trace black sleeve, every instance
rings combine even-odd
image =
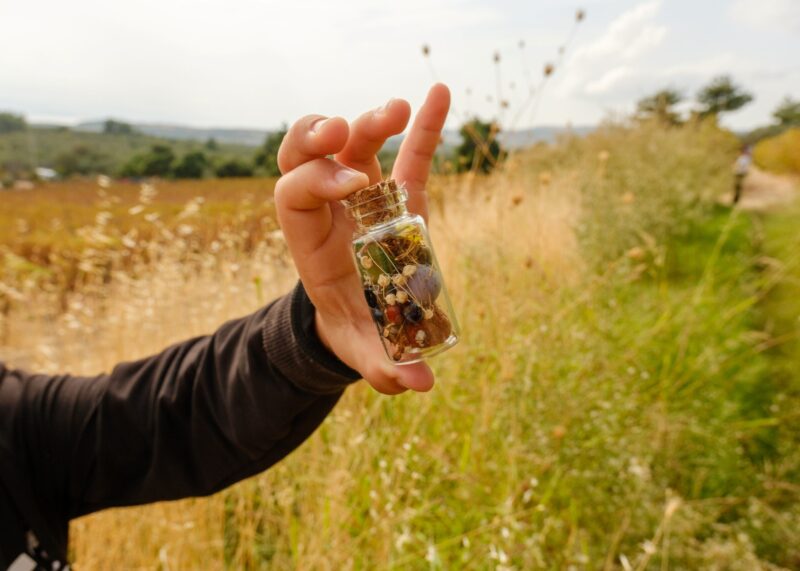
[[[55,528],[65,528],[69,519],[104,508],[210,494],[269,467],[306,440],[330,411],[347,385],[359,377],[324,348],[314,333],[314,308],[300,285],[291,293],[250,316],[223,324],[214,334],[177,344],[154,356],[115,367],[111,373],[92,378],[32,375],[0,368],[0,475],[27,524],[45,540]],[[49,547],[59,553],[66,548],[66,531],[62,539]]]

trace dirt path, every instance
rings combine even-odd
[[[798,182],[790,177],[772,174],[753,167],[744,182],[743,192],[738,207],[744,210],[753,211],[769,211],[790,203],[800,197],[800,191]],[[725,201],[730,204],[731,196],[727,196]]]

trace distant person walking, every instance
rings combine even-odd
[[[750,169],[752,162],[751,149],[749,145],[743,147],[734,164],[734,174],[735,178],[734,183],[734,193],[733,202],[734,204],[738,203],[741,197],[744,179],[747,175]]]

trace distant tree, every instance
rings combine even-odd
[[[74,146],[69,150],[59,154],[54,160],[53,167],[60,174],[65,177],[75,175],[86,175],[110,172],[111,168],[111,161],[110,157],[88,146],[79,144]]]
[[[195,179],[203,177],[208,166],[208,160],[205,154],[201,151],[192,151],[183,156],[181,160],[173,167],[173,174],[176,178],[189,179]]]
[[[222,178],[245,177],[249,177],[253,175],[253,167],[249,164],[239,159],[229,159],[218,166],[215,172],[217,176]]]
[[[175,158],[175,154],[170,146],[161,144],[152,145],[150,152],[145,157],[143,172],[143,176],[167,176],[170,172]]]
[[[697,101],[701,106],[700,117],[716,116],[721,113],[734,111],[739,109],[749,103],[753,100],[753,95],[743,90],[740,86],[736,85],[729,76],[720,76],[715,78],[706,86],[699,91],[697,95]]]
[[[393,169],[397,156],[399,148],[389,149],[383,148],[377,153],[377,157],[381,166],[382,172],[390,173]]]
[[[455,151],[455,157],[456,167],[459,172],[475,169],[480,172],[489,173],[501,159],[504,152],[498,140],[499,126],[492,122],[484,122],[476,117],[462,126],[460,130],[462,141]]]
[[[17,115],[9,112],[0,112],[0,134],[24,130],[26,129],[27,125],[25,118],[21,115]]]
[[[285,123],[279,130],[268,134],[264,142],[257,152],[254,159],[255,165],[262,168],[267,176],[280,176],[277,158],[279,148],[287,132],[287,127]]]
[[[171,174],[173,164],[175,160],[175,154],[170,146],[162,144],[153,145],[146,153],[136,155],[129,160],[122,168],[120,174],[123,176],[131,176],[135,177],[146,176],[154,176],[165,177]]]
[[[106,134],[129,135],[134,134],[136,131],[129,123],[121,122],[111,119],[107,119],[103,124],[103,133]]]
[[[667,88],[661,90],[650,96],[640,99],[637,104],[637,115],[642,118],[654,118],[666,124],[675,125],[680,124],[681,120],[679,114],[674,110],[674,106],[683,101],[683,96],[679,91]]]
[[[206,150],[211,151],[217,151],[219,147],[218,143],[214,137],[211,137],[206,141],[205,146]]]
[[[787,95],[784,99],[774,111],[773,116],[781,126],[789,126],[800,125],[800,101],[796,101]]]

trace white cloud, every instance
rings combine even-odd
[[[599,78],[586,84],[585,91],[589,94],[600,94],[609,92],[623,80],[631,76],[632,72],[631,67],[623,66],[611,69]]]
[[[771,31],[780,30],[792,33],[800,33],[800,1],[796,0],[738,0],[730,7],[730,14],[733,19],[741,23],[760,29]]]
[[[639,68],[644,62],[645,57],[661,44],[667,35],[668,28],[657,21],[661,4],[661,0],[651,0],[642,3],[623,13],[612,21],[604,33],[594,41],[578,49],[569,64],[569,72],[561,86],[561,91],[565,94],[581,93],[587,95],[611,94],[622,85],[630,83],[631,79],[640,74]]]
[[[654,23],[661,4],[660,0],[652,0],[641,4],[624,13],[611,22],[606,32],[596,41],[578,50],[576,54],[576,59],[582,59],[599,61],[609,58],[618,58],[630,60],[639,56],[649,48],[659,44],[663,39],[666,33],[666,27]]]

